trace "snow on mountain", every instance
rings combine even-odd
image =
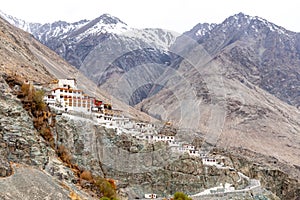
[[[27,32],[32,33],[36,31],[41,25],[40,23],[30,23],[18,18],[12,16],[7,14],[0,10],[0,17],[1,17],[7,21],[11,24],[18,28],[19,28]]]
[[[120,34],[120,36],[123,36],[129,38],[135,38],[135,39],[144,41],[144,42],[153,47],[160,48],[166,51],[168,51],[170,46],[175,42],[177,36],[179,36],[179,33],[174,32],[161,29],[157,28],[134,29],[133,29],[133,28],[129,30]]]
[[[69,34],[77,30],[88,23],[90,21],[86,20],[81,20],[81,21],[70,23],[63,21],[59,21],[52,23],[47,23],[43,25],[37,30],[33,33],[32,33],[36,38],[44,43],[50,39],[51,38],[63,38],[61,39],[68,37]]]
[[[94,35],[92,36],[109,33],[116,34],[120,34],[127,31],[131,29],[128,25],[116,17],[114,17],[108,14],[104,14],[99,17],[95,19],[90,21],[86,24],[78,29],[76,32],[76,36],[75,38],[77,41],[82,39],[90,35]]]
[[[198,27],[199,29],[197,31],[195,34],[198,36],[202,36],[209,32],[210,31],[214,28],[216,24],[212,24],[204,23],[204,24],[198,24]],[[200,29],[199,26],[200,25],[201,25],[201,27]]]
[[[256,32],[258,32],[260,28],[264,27],[263,26],[268,28],[269,30],[273,32],[277,32],[279,34],[287,34],[288,32],[291,33],[291,31],[289,31],[280,26],[277,25],[268,21],[267,20],[257,16],[250,16],[243,13],[239,13],[237,14],[232,16],[226,19],[221,25],[224,27],[229,27],[229,25],[231,29],[236,28],[234,29],[248,28],[253,30]],[[224,31],[226,30],[225,28]]]
[[[208,23],[200,23],[196,25],[192,28],[192,29],[182,34],[185,36],[188,36],[189,37],[197,40],[202,37],[208,34],[217,24],[211,23],[212,24]]]

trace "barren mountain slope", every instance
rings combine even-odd
[[[141,102],[137,107],[143,111],[167,121],[171,121],[175,125],[182,129],[198,130],[206,136],[206,142],[226,149],[232,147],[236,147],[248,149],[264,155],[271,156],[290,166],[300,166],[300,113],[298,109],[283,102],[257,86],[252,84],[240,74],[236,71],[232,70],[233,63],[221,56],[214,58],[210,60],[208,55],[196,53],[200,51],[194,51],[194,55],[190,54],[191,58],[182,61],[178,69],[172,73],[168,72],[170,76],[165,79],[166,87],[161,91],[155,95]]]
[[[254,17],[240,13],[226,19],[220,24],[216,25],[209,31],[202,35],[196,34],[203,29],[197,27],[196,25],[191,31],[184,33],[191,37],[204,47],[207,52],[211,55],[216,56],[220,54],[225,56],[224,58],[230,60],[233,66],[228,70],[234,70],[238,73],[243,75],[247,80],[274,95],[280,99],[292,105],[296,106],[300,106],[300,33],[290,31],[273,23],[259,17]]]
[[[35,56],[30,49],[30,47],[33,47],[31,41],[34,40],[31,35],[21,30],[16,28],[9,24],[0,17],[0,55],[1,71],[11,75],[16,74],[20,75],[22,78],[38,82],[44,83],[48,82],[55,77],[50,74],[37,58]]]
[[[126,104],[119,101],[110,95],[101,90],[91,81],[79,72],[77,69],[66,62],[54,52],[40,43],[29,34],[21,30],[16,28],[9,24],[4,20],[0,18],[0,48],[1,55],[0,57],[1,69],[5,74],[14,75],[19,75],[24,80],[35,81],[33,82],[42,83],[46,88],[52,79],[59,78],[76,78],[78,83],[79,88],[83,89],[88,94],[96,97],[106,102],[112,103],[114,109],[122,110],[125,114],[135,118],[139,118],[145,120],[155,120],[143,113],[134,109]]]

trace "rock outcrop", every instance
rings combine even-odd
[[[33,126],[32,119],[28,114],[23,108],[21,101],[14,96],[12,91],[5,81],[1,75],[0,77],[0,86],[1,90],[0,97],[1,104],[0,105],[0,124],[1,134],[0,138],[1,144],[1,163],[2,161],[1,170],[1,175],[6,176],[11,174],[12,170],[9,163],[13,162],[36,166],[43,169],[47,163],[48,157],[55,154],[53,150],[39,137],[39,135]]]

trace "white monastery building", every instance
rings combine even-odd
[[[74,79],[60,79],[57,81],[55,81],[54,85],[54,89],[51,90],[51,93],[44,97],[44,101],[50,106],[59,107],[64,110],[67,111],[74,111],[81,112],[90,113],[93,106],[94,106],[95,98],[87,95],[83,93],[83,91],[78,89],[77,87],[76,80]]]

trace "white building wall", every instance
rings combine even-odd
[[[76,80],[74,79],[59,79],[58,86],[61,87],[68,88],[68,86],[73,89],[77,89]]]

